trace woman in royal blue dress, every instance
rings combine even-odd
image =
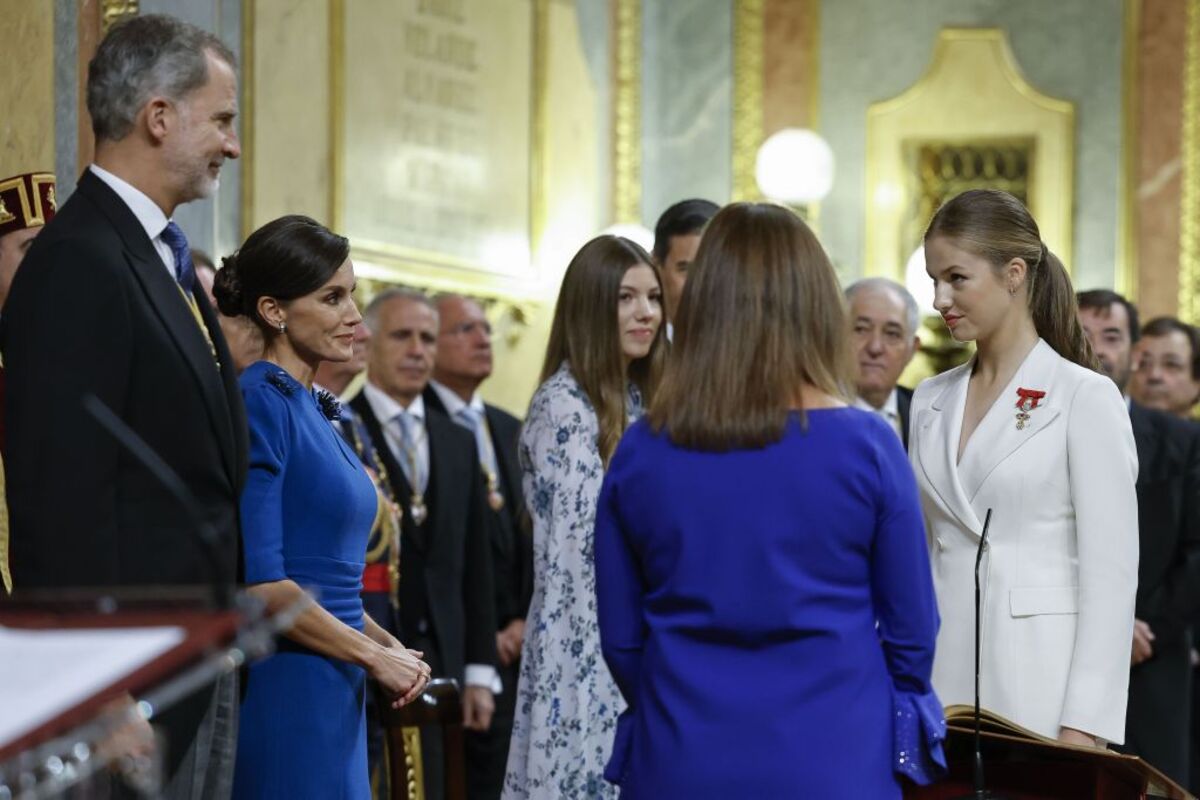
[[[772,205],[734,204],[719,212],[706,228],[677,313],[672,360],[646,417],[627,431],[610,464],[597,509],[594,549],[602,652],[629,707],[620,720],[606,778],[620,785],[622,798],[901,798],[901,774],[925,782],[942,765],[943,711],[929,684],[938,619],[916,486],[899,439],[880,417],[845,405],[848,327],[835,274],[811,230],[790,211]]]
[[[245,583],[273,611],[292,609],[310,588],[318,598],[298,615],[273,656],[251,666],[242,705],[233,794],[235,798],[319,797],[365,800],[371,797],[367,769],[364,711],[365,678],[370,675],[398,706],[418,696],[428,679],[430,667],[364,614],[360,594],[367,540],[378,508],[377,492],[359,460],[330,424],[339,412],[334,398],[312,392],[313,373],[322,360],[341,361],[351,358],[355,326],[362,320],[351,296],[355,280],[347,240],[305,217],[287,216],[260,227],[218,273],[214,289],[222,314],[249,317],[265,332],[264,359],[249,366],[240,377],[250,433],[249,470],[241,504]]]

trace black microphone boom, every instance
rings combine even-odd
[[[975,673],[973,779],[974,792],[960,800],[1004,800],[999,796],[986,791],[981,741],[981,711],[980,696],[981,654],[981,595],[980,568],[983,555],[986,548],[992,510],[989,508],[986,513],[976,557],[974,574],[975,586],[975,620],[974,643]]]
[[[193,495],[176,472],[134,431],[103,402],[96,395],[89,393],[82,398],[83,407],[121,447],[151,473],[172,498],[181,506],[197,534],[198,542],[211,571],[211,588],[214,605],[218,609],[228,609],[231,604],[231,581],[227,580],[220,556],[220,538],[211,523],[207,521]]]

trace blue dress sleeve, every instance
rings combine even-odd
[[[287,458],[289,421],[286,400],[277,390],[265,385],[256,385],[243,390],[249,434],[249,461],[247,477],[240,504],[246,583],[251,584],[286,580],[283,553],[283,494],[284,474]]]
[[[618,509],[618,487],[623,459],[629,450],[627,437],[618,449],[602,487],[598,503],[595,530],[595,549],[597,606],[602,654],[626,702],[632,707],[635,698],[644,640],[643,615],[644,592],[636,557],[623,529]]]
[[[880,638],[892,683],[894,734],[894,770],[921,785],[931,783],[947,771],[942,744],[946,731],[942,705],[932,688],[931,673],[939,620],[916,483],[896,435],[879,424],[877,455],[880,477],[880,490],[871,568],[871,581]]]

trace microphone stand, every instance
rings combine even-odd
[[[184,511],[196,532],[196,537],[209,567],[211,578],[210,585],[214,607],[220,611],[232,607],[232,587],[227,580],[220,556],[220,538],[211,523],[207,521],[193,495],[176,472],[135,432],[102,401],[96,395],[89,393],[82,398],[84,409],[119,445],[151,474]]]
[[[965,796],[959,800],[1004,800],[1001,796],[993,794],[985,788],[985,783],[981,739],[981,706],[980,702],[981,650],[981,594],[980,569],[982,558],[986,545],[992,511],[989,507],[986,513],[982,532],[977,551],[974,574],[975,584],[975,639],[974,643],[975,671],[973,778],[974,789],[971,795]]]

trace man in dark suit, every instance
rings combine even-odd
[[[1191,671],[1191,620],[1200,602],[1200,431],[1192,423],[1130,402],[1130,415],[1139,459],[1138,491],[1140,554],[1125,745],[1123,750],[1140,756],[1179,783],[1188,784]],[[1120,295],[1108,290],[1094,290],[1078,293],[1080,320],[1104,371],[1124,393],[1130,380],[1133,347],[1137,334],[1137,309]]]
[[[402,508],[399,608],[400,637],[406,646],[420,650],[436,676],[451,676],[463,685],[464,727],[469,731],[487,731],[494,709],[494,688],[498,682],[494,593],[485,508],[485,493],[474,437],[440,412],[429,409],[422,396],[432,373],[438,342],[438,313],[432,302],[421,292],[399,288],[382,291],[368,306],[363,317],[371,332],[365,389],[350,404],[369,433]],[[439,798],[443,794],[440,731],[422,731],[422,748],[428,798]]]
[[[499,408],[483,402],[477,391],[492,372],[491,326],[478,302],[454,293],[437,297],[440,330],[433,379],[424,393],[427,408],[440,411],[471,432],[476,441],[479,467],[485,483],[495,596],[497,630],[496,643],[500,668],[500,687],[490,729],[466,736],[468,797],[498,799],[502,791],[513,721],[525,619],[532,593],[532,536],[522,524],[524,505],[517,454],[520,420]]]
[[[238,108],[234,55],[214,35],[168,17],[150,15],[133,18],[108,32],[89,67],[87,99],[96,139],[95,162],[80,178],[77,190],[35,241],[14,280],[0,326],[7,381],[7,457],[14,591],[69,587],[136,587],[220,583],[230,586],[236,581],[239,555],[238,501],[246,470],[246,422],[229,353],[209,303],[197,286],[184,234],[170,219],[178,205],[213,194],[222,162],[241,153],[233,124]],[[229,678],[204,695],[167,712],[169,798],[228,794],[232,767],[236,688]],[[94,394],[165,460],[187,486],[216,541],[204,543],[193,520],[155,475],[142,468],[83,410],[82,399]]]
[[[909,412],[913,391],[896,384],[918,349],[919,310],[915,300],[905,288],[896,282],[882,278],[868,278],[855,282],[845,290],[853,329],[857,374],[858,407],[877,413],[885,419],[901,439],[907,450],[909,437]]]

